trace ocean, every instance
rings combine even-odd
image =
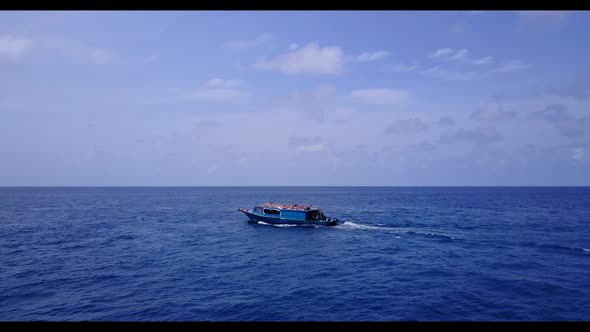
[[[76,187],[6,188],[0,188],[0,321],[587,321],[590,317],[590,188],[584,187]],[[267,201],[319,205],[326,215],[346,221],[339,226],[275,226],[248,222],[246,216],[236,209]]]

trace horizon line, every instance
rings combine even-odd
[[[0,188],[222,188],[251,187],[353,187],[386,188],[417,188],[421,187],[428,188],[466,188],[471,187],[475,188],[488,187],[506,188],[513,187],[538,187],[590,187],[590,185],[26,185],[6,186],[0,185]]]

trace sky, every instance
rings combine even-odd
[[[590,12],[498,11],[66,11],[0,11],[0,186],[289,186],[565,186],[590,185]]]

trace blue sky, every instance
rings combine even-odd
[[[37,12],[5,12],[0,13],[0,186],[183,185],[590,185],[590,12],[369,11],[263,11]]]

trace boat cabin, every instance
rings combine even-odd
[[[266,216],[283,219],[298,220],[323,220],[327,218],[320,209],[309,206],[301,205],[290,205],[267,203],[256,206],[253,212]]]

